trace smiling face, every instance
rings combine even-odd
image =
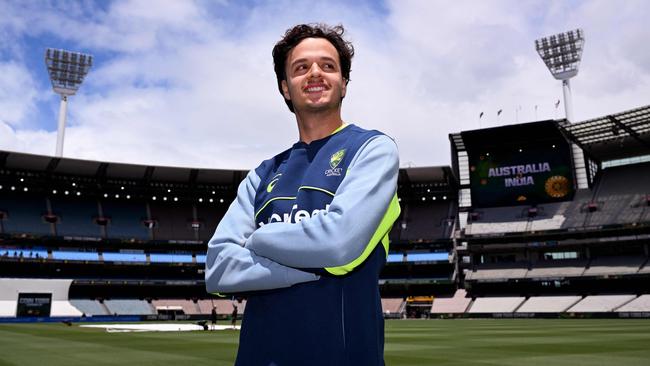
[[[323,38],[305,38],[288,53],[285,68],[286,80],[282,80],[282,89],[284,97],[292,102],[294,108],[297,112],[306,111],[320,111],[340,108],[341,100],[346,94],[346,83],[342,76],[339,57],[337,50],[329,41]]]

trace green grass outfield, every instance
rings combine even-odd
[[[577,319],[500,319],[460,320],[390,320],[386,322],[385,360],[387,365],[573,365],[650,365],[650,320],[612,319],[593,320]],[[237,348],[238,331],[184,332],[109,333],[100,329],[82,328],[55,323],[51,324],[0,324],[0,365],[128,365],[233,365]]]

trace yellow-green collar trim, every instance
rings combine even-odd
[[[349,126],[348,124],[344,123],[340,126],[329,135],[333,135],[337,133],[348,126]]]

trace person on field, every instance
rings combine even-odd
[[[217,317],[217,313],[216,306],[213,305],[210,316],[211,326],[213,330],[216,329]]]

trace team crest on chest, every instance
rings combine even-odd
[[[330,169],[325,170],[325,175],[328,176],[340,176],[341,174],[342,168],[337,166],[341,163],[345,155],[345,149],[342,149],[338,151],[331,155],[329,163]]]

